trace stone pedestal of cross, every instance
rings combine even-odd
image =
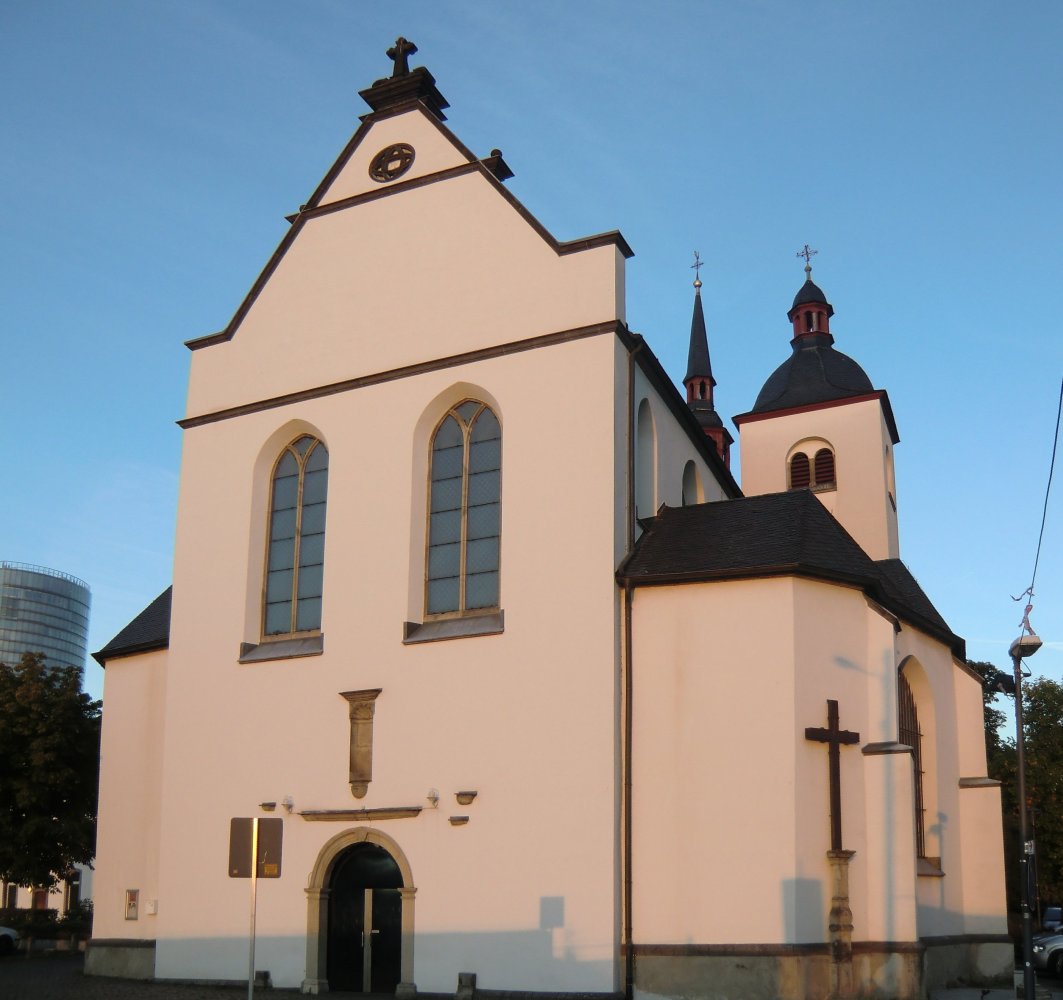
[[[808,727],[805,731],[806,739],[827,744],[829,764],[829,786],[831,845],[827,855],[831,868],[831,908],[829,916],[829,926],[832,966],[832,1000],[848,1000],[856,996],[852,963],[852,913],[849,901],[849,863],[856,852],[845,850],[842,846],[840,771],[840,749],[842,745],[852,745],[859,742],[859,733],[840,729],[838,705],[837,700],[827,700],[828,724],[826,728]]]

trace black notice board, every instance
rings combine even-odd
[[[279,878],[281,873],[283,822],[280,818],[259,818],[257,878]],[[231,818],[230,826],[228,874],[232,878],[251,878],[252,828],[253,820],[249,818]]]

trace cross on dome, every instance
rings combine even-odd
[[[796,257],[803,257],[806,261],[804,269],[809,280],[811,276],[811,270],[810,260],[811,256],[818,254],[818,250],[813,249],[806,243],[801,250],[796,252]]]

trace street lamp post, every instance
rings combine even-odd
[[[1011,644],[1009,651],[1013,664],[1015,689],[1018,802],[1021,852],[1020,857],[1020,879],[1023,932],[1023,1000],[1035,1000],[1035,978],[1033,966],[1032,935],[1032,916],[1030,902],[1030,859],[1035,850],[1034,840],[1028,838],[1027,820],[1025,760],[1021,660],[1036,653],[1043,643],[1033,632],[1021,636]]]

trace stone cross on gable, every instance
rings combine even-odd
[[[386,53],[387,57],[393,60],[394,64],[392,78],[407,76],[410,72],[408,58],[418,51],[417,46],[400,35],[396,40],[394,46],[388,49]]]
[[[830,797],[831,851],[842,851],[840,771],[840,746],[859,743],[860,737],[858,733],[840,729],[838,705],[838,701],[827,699],[828,723],[827,728],[809,727],[805,729],[805,739],[828,744]]]

